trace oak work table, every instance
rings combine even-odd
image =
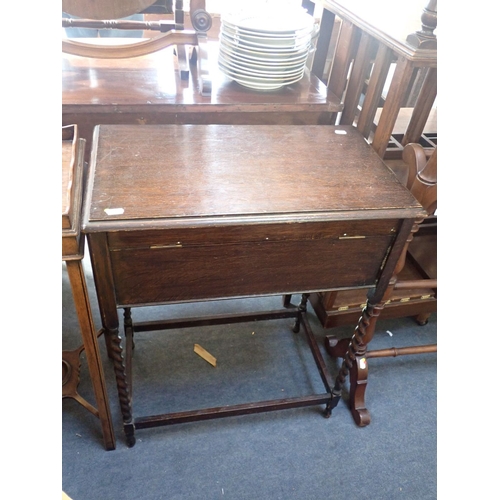
[[[100,125],[95,130],[84,211],[83,230],[87,236],[108,353],[113,360],[127,445],[134,446],[136,429],[204,419],[322,404],[328,417],[340,398],[342,378],[333,381],[308,323],[306,309],[309,292],[370,286],[367,304],[353,341],[359,347],[363,332],[375,322],[376,314],[371,314],[380,303],[402,249],[414,225],[426,213],[353,127],[252,125]],[[303,327],[326,392],[309,396],[174,413],[134,417],[131,397],[133,332],[285,317],[295,317],[295,332]],[[282,309],[262,313],[196,318],[182,322],[169,320],[133,324],[131,312],[133,307],[226,298],[303,294],[298,307],[285,300]],[[125,353],[120,339],[118,308],[124,308]],[[352,365],[352,360],[344,360],[343,372]]]

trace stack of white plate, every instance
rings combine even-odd
[[[250,13],[248,11],[228,14],[224,14],[221,19],[220,44],[218,62],[220,70],[231,79],[246,87],[259,90],[274,90],[298,81],[303,77],[307,59],[311,50],[315,28],[314,19],[303,10],[299,9],[295,11]]]

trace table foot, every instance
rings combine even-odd
[[[423,313],[416,316],[415,319],[418,325],[423,326],[425,326],[428,322],[430,315],[430,313]]]
[[[350,410],[356,424],[361,427],[368,425],[370,423],[371,419],[370,415],[365,403],[365,395],[368,379],[368,366],[366,358],[363,356],[356,356],[356,357],[350,369]]]
[[[331,399],[327,404],[323,412],[323,416],[326,418],[330,418],[331,414],[333,410],[337,405],[341,397],[341,390],[336,391],[334,386],[334,388],[330,389],[331,393]]]
[[[355,422],[359,427],[363,427],[369,425],[371,421],[371,418],[369,412],[366,408],[362,409],[351,409],[351,415],[352,415]]]
[[[124,425],[124,429],[127,447],[131,448],[135,445],[136,441],[135,434],[135,427],[133,423],[125,423]]]
[[[333,336],[325,336],[325,349],[329,355],[335,358],[343,358],[346,353],[348,349],[349,345],[351,339],[349,338],[342,339],[338,339]]]

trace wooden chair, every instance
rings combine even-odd
[[[432,130],[434,123],[434,105],[437,92],[437,39],[434,31],[437,26],[437,0],[429,0],[421,15],[421,28],[403,38],[388,28],[387,20],[391,18],[390,26],[406,25],[407,19],[400,19],[401,11],[392,15],[387,9],[387,16],[374,16],[362,11],[363,2],[350,3],[342,0],[322,0],[320,4],[322,8],[319,34],[311,70],[319,78],[327,83],[328,87],[343,102],[343,110],[336,118],[336,123],[356,126],[379,155],[386,160],[400,160],[404,146],[410,143],[422,143],[430,153],[437,143],[437,130]],[[377,8],[380,13],[392,6],[381,1]],[[310,2],[304,0],[303,4],[306,8]]]
[[[435,214],[437,207],[437,147],[428,160],[422,145],[412,143],[404,147],[403,158],[408,163],[407,187],[430,215],[426,220],[415,226],[398,263],[394,275],[382,301],[377,307],[373,314],[380,317],[385,309],[389,309],[395,300],[398,292],[402,291],[409,296],[413,293],[422,294],[417,318],[420,323],[425,323],[430,314],[437,309],[437,266],[436,262],[437,232],[437,218]],[[364,394],[366,389],[368,372],[367,359],[372,358],[437,352],[437,344],[433,344],[376,350],[367,350],[367,346],[373,336],[374,331],[370,328],[364,329],[362,320],[352,338],[339,340],[332,336],[325,336],[325,346],[328,353],[337,358],[344,358],[336,383],[337,390],[344,384],[346,376],[350,374],[350,405],[353,416],[358,425],[365,426],[371,421],[364,402]],[[360,312],[359,308],[352,314],[343,315],[355,324],[366,314],[365,308]],[[338,305],[339,315],[343,313],[340,303],[342,293],[330,292],[332,296],[327,299]],[[417,279],[403,272],[409,265],[420,272],[420,277]],[[400,315],[402,310],[395,309]]]
[[[184,21],[183,0],[175,0],[174,20],[150,22],[118,20],[136,13],[158,12],[156,7],[159,3],[164,4],[167,13],[172,4],[172,0],[109,0],[98,2],[87,0],[62,0],[62,10],[80,19],[62,19],[62,27],[67,28],[74,27],[104,29],[145,30],[160,31],[161,35],[140,42],[115,46],[109,46],[84,43],[73,40],[62,40],[62,52],[84,57],[105,58],[126,58],[142,56],[175,45],[181,78],[186,80],[189,76],[189,64],[186,46],[194,48],[190,60],[197,63],[199,90],[202,95],[211,95],[211,80],[208,66],[207,33],[212,24],[211,17],[205,9],[205,0],[190,0],[190,18],[194,30],[184,30]]]

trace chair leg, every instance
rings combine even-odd
[[[427,324],[431,313],[421,313],[415,317],[416,322],[421,326],[423,326]]]

